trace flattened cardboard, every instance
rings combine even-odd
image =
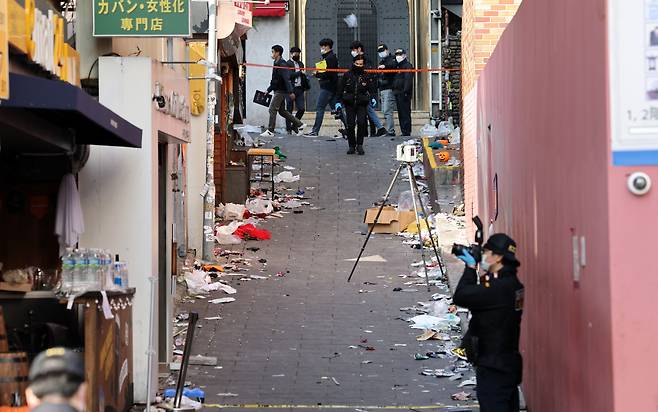
[[[372,233],[394,234],[404,230],[411,222],[415,221],[415,213],[412,211],[397,211],[394,207],[388,206],[383,208],[377,224]],[[365,211],[364,221],[368,226],[370,228],[374,222],[379,208],[370,208]]]

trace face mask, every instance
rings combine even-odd
[[[481,269],[485,271],[486,272],[488,272],[491,266],[487,261],[485,256],[482,256],[482,258],[480,264]]]
[[[405,57],[403,56],[398,55],[395,57],[397,62],[399,63],[405,60]]]
[[[353,65],[352,68],[355,72],[360,73],[364,71],[364,67],[360,66]]]
[[[293,55],[292,58],[294,61],[298,61],[300,60],[300,56],[296,55]]]
[[[320,50],[321,54],[325,54],[326,53],[326,49],[322,48]]]
[[[379,57],[382,58],[382,59],[387,57],[388,56],[388,52],[387,51],[383,51],[378,53]]]
[[[356,57],[358,54],[358,52],[354,50],[352,50],[351,53],[352,57]]]

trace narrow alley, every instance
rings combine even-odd
[[[351,405],[347,410],[368,406],[417,405],[470,405],[474,402],[458,402],[451,399],[452,394],[462,391],[457,385],[475,375],[472,370],[465,372],[462,381],[421,375],[422,370],[450,368],[458,362],[454,355],[415,361],[414,354],[439,351],[445,344],[437,340],[422,342],[415,341],[422,330],[412,329],[405,320],[416,315],[402,309],[430,299],[421,278],[400,278],[412,273],[411,263],[420,261],[420,251],[405,245],[394,235],[372,235],[363,257],[381,255],[383,262],[361,262],[351,283],[346,280],[365,237],[364,210],[383,197],[397,163],[394,157],[395,146],[401,139],[371,138],[366,142],[366,156],[346,156],[344,141],[320,137],[314,139],[288,136],[274,141],[288,157],[285,164],[297,168],[293,172],[301,176],[300,182],[287,185],[293,189],[303,188],[313,207],[305,207],[302,214],[291,214],[264,223],[262,227],[272,231],[272,241],[250,241],[227,249],[243,252],[254,266],[243,276],[260,275],[268,278],[245,281],[229,275],[221,278],[238,289],[235,302],[219,305],[208,302],[222,293],[184,303],[179,311],[198,311],[200,324],[191,354],[218,357],[218,366],[190,366],[187,379],[205,390],[207,404],[327,405]],[[392,199],[409,185],[400,179],[393,192]],[[463,264],[450,267],[451,276],[460,276]],[[461,332],[454,330],[449,334],[457,344]],[[433,286],[431,293],[448,293],[446,289]],[[473,385],[462,389],[473,394]],[[267,264],[258,263],[259,259],[267,259]],[[247,249],[259,247],[256,252]]]

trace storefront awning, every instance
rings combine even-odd
[[[66,129],[73,129],[75,133],[75,143],[82,144],[131,147],[141,148],[142,130],[119,116],[77,87],[59,80],[51,80],[39,77],[10,73],[10,96],[8,100],[0,102],[0,112],[21,109],[28,110],[56,125]]]
[[[253,17],[280,17],[284,16],[288,10],[288,0],[272,0],[269,4],[254,4]]]

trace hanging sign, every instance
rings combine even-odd
[[[93,0],[93,35],[97,37],[119,37],[123,36],[140,37],[186,37],[191,35],[190,22],[190,0]]]
[[[636,0],[618,1],[610,0],[608,4],[609,79],[610,97],[610,122],[612,154],[613,165],[623,166],[642,165],[658,165],[658,0]]]

